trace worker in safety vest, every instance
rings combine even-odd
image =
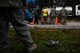
[[[48,12],[46,8],[44,7],[42,10],[42,15],[43,23],[46,24],[46,20],[48,16]]]

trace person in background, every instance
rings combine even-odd
[[[51,20],[49,16],[46,21],[47,23],[46,24],[50,25],[51,24]]]
[[[53,7],[50,12],[51,24],[54,24],[55,23],[56,13],[55,7]]]
[[[67,9],[66,11],[65,6],[62,7],[64,8],[60,11],[61,19],[61,23],[62,25],[66,25],[67,13]]]
[[[0,53],[4,53],[2,52],[8,53],[7,50],[10,46],[10,43],[8,37],[9,25],[9,21],[11,23],[15,30],[17,34],[20,38],[25,46],[26,50],[26,52],[30,53],[31,52],[37,48],[37,46],[34,42],[29,31],[28,32],[28,27],[27,26],[24,22],[24,13],[23,9],[26,8],[27,4],[26,3],[25,4],[26,0],[6,0],[8,1],[4,0],[0,0]]]
[[[36,8],[33,9],[32,13],[35,20],[35,22],[33,23],[38,24],[40,17],[40,9],[39,5],[36,5]]]
[[[47,9],[44,7],[42,10],[42,14],[43,24],[46,24],[47,23],[48,13]]]

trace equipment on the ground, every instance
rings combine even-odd
[[[59,41],[50,40],[47,44],[47,45],[53,47],[51,46],[55,46],[59,44]]]

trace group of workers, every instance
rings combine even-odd
[[[53,24],[55,24],[56,20],[56,16],[58,19],[58,20],[62,25],[66,25],[67,12],[67,11],[63,5],[63,10],[62,8],[59,15],[56,11],[56,7],[53,6],[51,9],[47,9],[45,6],[40,12],[40,9],[38,5],[37,4],[36,8],[34,8],[32,12],[33,16],[33,21],[34,19],[33,24],[40,24],[38,23],[43,24],[50,24],[48,25]],[[61,21],[59,21],[59,20],[60,20]]]

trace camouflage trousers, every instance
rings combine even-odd
[[[27,26],[24,22],[24,13],[22,9],[16,9],[4,8],[0,8],[0,49],[5,48],[7,48],[10,44],[8,37],[9,25],[9,23],[11,23],[15,30],[17,34],[25,45],[30,44],[28,43],[33,43],[33,41],[29,31],[28,32],[28,27]]]

